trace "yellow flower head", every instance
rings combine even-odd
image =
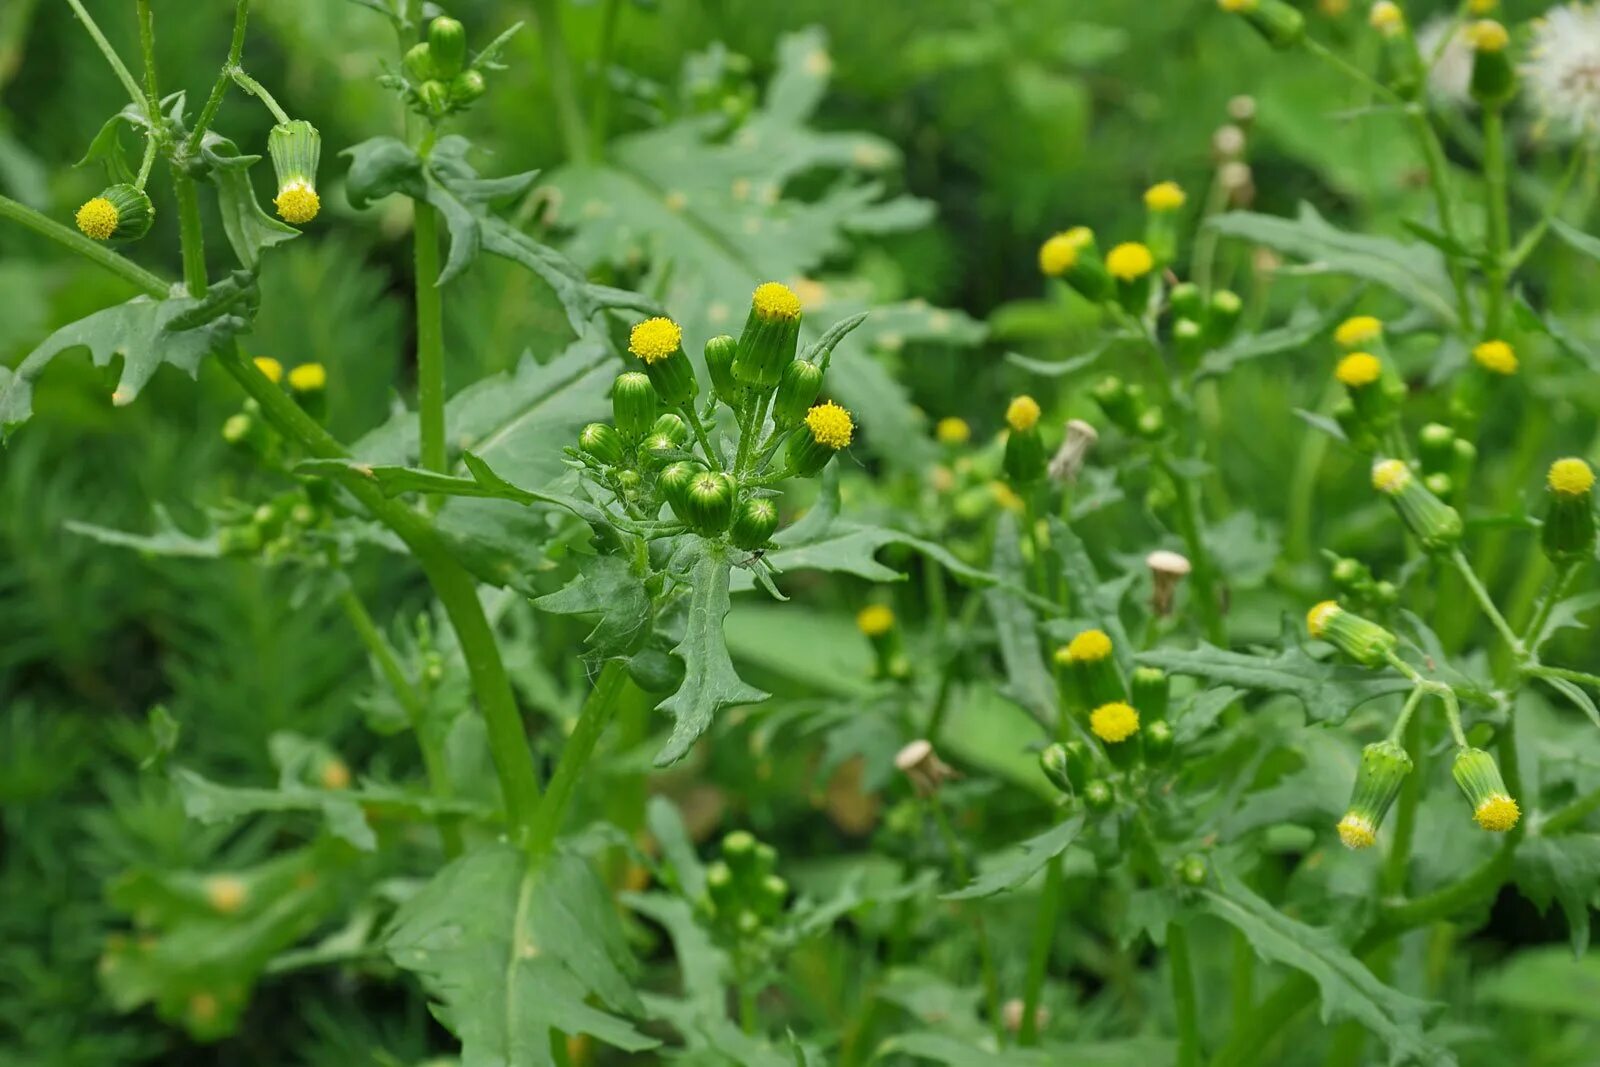
[[[103,197],[95,197],[81,206],[76,214],[76,223],[81,232],[95,240],[109,240],[116,230],[121,217],[114,203]]]
[[[254,363],[258,370],[273,384],[279,384],[283,378],[283,366],[276,358],[264,356],[254,358]]]
[[[1129,704],[1122,702],[1112,702],[1100,706],[1094,709],[1090,717],[1090,723],[1093,733],[1102,740],[1109,743],[1121,743],[1139,731],[1139,717],[1137,711]]]
[[[1015,432],[1025,432],[1037,426],[1041,413],[1040,405],[1030,396],[1022,395],[1013,399],[1008,406],[1006,413],[1006,422]]]
[[[1093,242],[1093,232],[1085,227],[1078,227],[1053,235],[1042,244],[1039,251],[1039,263],[1041,271],[1048,276],[1058,276],[1075,267],[1079,255],[1083,249]]]
[[[302,225],[311,221],[316,217],[320,209],[320,199],[316,191],[309,183],[302,180],[295,180],[281,187],[274,202],[279,214],[284,220],[296,225]]]
[[[1382,373],[1382,366],[1377,357],[1365,352],[1354,352],[1342,358],[1336,368],[1336,379],[1347,387],[1355,389],[1370,385],[1378,380]]]
[[[861,633],[870,638],[882,636],[890,631],[895,621],[895,615],[890,607],[880,604],[872,604],[861,609],[856,618],[857,626]]]
[[[940,443],[953,446],[964,444],[970,439],[971,433],[970,427],[966,421],[957,417],[947,417],[940,420],[936,426],[936,438]]]
[[[1520,817],[1520,810],[1516,800],[1503,793],[1497,793],[1484,800],[1475,810],[1474,817],[1479,826],[1488,831],[1499,833],[1508,831],[1516,825]]]
[[[849,445],[853,436],[854,425],[848,410],[830,401],[811,408],[804,419],[815,442],[837,451]]]
[[[1353,850],[1365,849],[1372,846],[1376,840],[1375,829],[1370,820],[1352,812],[1346,814],[1340,821],[1337,827],[1340,838],[1344,845]]]
[[[1474,49],[1481,52],[1496,53],[1503,51],[1509,45],[1509,35],[1505,27],[1497,21],[1486,19],[1475,23],[1470,27],[1468,37]]]
[[[1473,348],[1472,357],[1483,368],[1493,373],[1508,376],[1515,374],[1519,366],[1519,361],[1512,346],[1503,340],[1494,339],[1482,342]]]
[[[629,350],[647,364],[652,364],[669,357],[681,349],[682,331],[680,326],[668,317],[654,317],[638,324],[631,330]]]
[[[752,297],[752,306],[758,317],[769,321],[781,319],[786,320],[799,319],[802,310],[800,298],[789,287],[777,282],[768,282],[756,287]]]
[[[1255,10],[1259,4],[1259,0],[1218,0],[1218,6],[1224,11],[1232,13],[1243,13]]]
[[[1112,249],[1105,260],[1108,272],[1121,281],[1128,282],[1136,281],[1149,273],[1154,267],[1154,258],[1148,247],[1139,242],[1128,242],[1119,245]]]
[[[1067,663],[1080,662],[1097,662],[1106,659],[1113,651],[1112,640],[1100,629],[1090,629],[1077,634],[1067,645],[1057,651],[1056,657],[1059,661]]]
[[[207,879],[204,888],[207,900],[213,909],[222,914],[230,914],[238,911],[245,901],[247,894],[246,885],[236,877],[220,875]]]
[[[1405,23],[1403,12],[1398,5],[1390,0],[1379,0],[1369,11],[1369,25],[1383,35],[1391,37],[1403,30]]]
[[[1595,482],[1594,472],[1584,460],[1577,458],[1563,458],[1554,462],[1548,472],[1547,481],[1551,491],[1568,496],[1580,496],[1591,492]]]
[[[1336,600],[1327,600],[1317,604],[1307,613],[1307,627],[1312,637],[1320,639],[1325,631],[1327,624],[1338,614],[1343,610]]]
[[[1186,194],[1179,184],[1173,181],[1164,181],[1149,188],[1144,195],[1144,202],[1147,209],[1153,212],[1162,213],[1172,212],[1182,208],[1186,201]]]
[[[1468,8],[1471,13],[1475,15],[1487,15],[1493,12],[1498,6],[1498,0],[1469,0]]]
[[[1372,485],[1378,491],[1391,496],[1401,493],[1413,481],[1413,474],[1405,462],[1398,459],[1388,459],[1380,461],[1374,465],[1372,473]]]
[[[1352,349],[1367,345],[1382,337],[1383,326],[1380,320],[1372,316],[1354,316],[1341,323],[1335,330],[1334,339],[1341,348]]]
[[[321,390],[326,387],[327,377],[326,368],[320,363],[306,363],[295,367],[288,374],[288,381],[290,388],[297,392],[312,392]]]

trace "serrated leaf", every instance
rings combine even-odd
[[[537,598],[532,602],[538,609],[555,614],[598,616],[595,627],[584,639],[595,655],[603,657],[621,656],[636,650],[650,629],[652,618],[652,601],[642,579],[633,572],[627,561],[615,556],[603,556],[582,562],[580,572],[561,590]]]
[[[1523,841],[1515,854],[1514,877],[1520,891],[1543,912],[1553,900],[1559,903],[1566,917],[1574,956],[1580,959],[1586,953],[1590,940],[1590,910],[1600,889],[1600,835],[1584,834],[1569,834],[1551,838],[1534,835]]]
[[[215,559],[221,557],[222,553],[219,536],[214,530],[203,537],[191,536],[178,527],[164,506],[156,505],[152,508],[155,530],[149,534],[137,534],[73,520],[66,521],[63,526],[67,531],[106,545],[130,549],[148,556]]]
[[[556,1067],[550,1051],[550,1031],[586,1035],[632,1053],[657,1045],[614,1012],[638,1015],[643,1010],[630,984],[634,967],[608,895],[583,858],[561,848],[537,865],[520,850],[506,843],[492,843],[471,852],[448,865],[398,910],[384,944],[393,963],[418,975],[435,1000],[434,1013],[462,1041],[461,1067]]]
[[[626,893],[621,898],[624,905],[657,923],[667,932],[682,980],[685,1000],[699,1014],[706,1018],[724,1018],[727,983],[730,968],[727,954],[714,943],[708,931],[696,920],[693,908],[688,900],[663,893]]]
[[[208,131],[201,146],[201,155],[210,166],[209,179],[217,189],[219,209],[226,237],[243,267],[253,271],[258,267],[262,250],[291,240],[301,235],[298,229],[267,214],[258,202],[249,174],[250,168],[262,158],[257,155],[244,155],[232,141]]]
[[[1282,914],[1225,871],[1219,871],[1217,888],[1201,890],[1204,910],[1242,932],[1260,958],[1302,971],[1316,983],[1321,993],[1321,1018],[1327,1023],[1339,1018],[1355,1020],[1385,1043],[1392,1053],[1432,1067],[1453,1067],[1456,1058],[1447,1050],[1427,1040],[1421,1030],[1433,1006],[1383,984],[1327,930],[1306,925]]]
[[[985,865],[977,877],[966,887],[944,895],[944,899],[956,900],[981,898],[1020,887],[1072,845],[1082,831],[1084,821],[1082,814],[1071,817],[1040,834],[1023,842]]]
[[[1120,616],[1121,598],[1127,587],[1127,582],[1102,583],[1084,541],[1067,522],[1053,516],[1049,519],[1050,549],[1060,562],[1062,576],[1077,613],[1112,638],[1114,652],[1124,668],[1130,665],[1133,647]]]
[[[715,715],[727,706],[763,702],[769,695],[744,683],[737,674],[727,648],[723,622],[730,609],[729,585],[731,567],[718,544],[692,537],[675,563],[681,580],[690,584],[684,637],[671,651],[684,662],[685,674],[681,688],[658,706],[676,720],[671,737],[653,762],[663,767],[680,759],[709,726]]]
[[[136,180],[136,175],[128,163],[120,137],[122,127],[129,122],[128,117],[120,112],[106,121],[91,142],[84,157],[74,165],[78,169],[97,163],[104,165],[109,182],[131,184]]]
[[[1225,375],[1239,365],[1282,353],[1297,351],[1316,340],[1344,319],[1361,294],[1356,292],[1331,308],[1320,311],[1308,305],[1298,305],[1286,324],[1280,327],[1238,337],[1221,347],[1207,352],[1202,356],[1196,372],[1197,378]]]
[[[1005,512],[997,523],[994,535],[993,573],[1003,585],[985,590],[984,597],[996,630],[996,636],[1007,680],[1003,691],[1043,723],[1054,723],[1058,714],[1058,694],[1054,679],[1041,653],[1036,616],[1026,600],[1014,591],[1025,587],[1026,578],[1019,540],[1018,520],[1011,512]]]
[[[1407,300],[1443,324],[1453,326],[1456,322],[1453,291],[1442,253],[1425,244],[1407,244],[1392,239],[1345,231],[1326,222],[1311,204],[1302,204],[1297,218],[1289,219],[1248,212],[1233,212],[1212,218],[1207,224],[1221,234],[1262,245],[1304,262],[1308,271],[1348,275],[1377,283]]]

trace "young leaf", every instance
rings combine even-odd
[[[1002,515],[995,532],[992,568],[996,576],[1005,586],[988,589],[984,595],[995,625],[998,642],[1007,677],[1006,694],[1044,723],[1053,723],[1058,713],[1058,695],[1054,679],[1041,653],[1036,618],[1029,604],[1012,590],[1026,585],[1016,516],[1007,511]]]
[[[967,887],[944,895],[944,899],[955,900],[981,898],[1021,886],[1072,845],[1082,831],[1084,820],[1080,813],[1023,842],[986,865]]]
[[[550,1048],[550,1031],[587,1034],[627,1052],[640,1052],[657,1044],[613,1012],[639,1015],[643,1009],[630,983],[633,963],[607,893],[582,857],[560,848],[540,864],[532,864],[522,850],[505,843],[489,843],[452,862],[399,908],[384,944],[393,963],[417,974],[436,1001],[435,1014],[462,1041],[462,1067],[555,1067]]]
[[[208,131],[201,146],[201,155],[211,167],[209,176],[218,193],[218,205],[227,239],[243,267],[252,271],[259,267],[261,250],[299,237],[300,230],[266,214],[258,202],[249,174],[250,168],[262,158],[257,155],[243,155],[233,141]]]
[[[649,631],[652,619],[652,601],[642,579],[633,572],[626,560],[615,556],[602,556],[582,562],[580,572],[561,590],[537,598],[532,603],[541,610],[555,614],[597,616],[596,626],[584,639],[595,655],[605,658],[624,655],[636,650]]]

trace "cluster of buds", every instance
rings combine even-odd
[[[1371,847],[1376,841],[1379,828],[1398,795],[1406,777],[1413,771],[1413,761],[1396,738],[1392,737],[1365,746],[1347,810],[1336,826],[1341,842],[1354,851]],[[1452,768],[1452,775],[1468,801],[1474,822],[1483,829],[1495,833],[1504,833],[1514,828],[1520,818],[1520,807],[1508,792],[1497,764],[1490,754],[1480,749],[1464,746],[1458,749]]]
[[[746,831],[734,831],[722,838],[720,859],[706,866],[705,891],[700,907],[710,926],[723,943],[738,946],[748,946],[758,941],[763,933],[774,927],[782,916],[790,893],[788,883],[775,873],[776,851]]]
[[[426,41],[417,43],[403,57],[404,80],[400,83],[409,105],[427,118],[437,120],[453,112],[465,110],[483,96],[486,90],[485,70],[491,68],[493,47],[468,63],[466,33],[462,24],[454,18],[439,15],[429,23]]]
[[[738,548],[758,553],[767,547],[780,522],[772,486],[790,477],[814,477],[853,440],[855,427],[849,412],[832,401],[818,402],[831,349],[815,347],[803,358],[796,358],[802,310],[796,294],[779,283],[767,283],[756,288],[742,337],[718,336],[705,343],[704,355],[712,389],[704,396],[694,365],[682,348],[682,329],[671,319],[655,317],[634,326],[628,350],[636,368],[617,377],[612,390],[613,422],[587,424],[569,455],[576,466],[611,491],[631,517],[656,518],[664,506],[687,528],[707,539],[725,538]],[[714,428],[719,407],[729,410],[739,433],[731,456],[713,447],[706,424]]]
[[[1343,353],[1335,368],[1335,376],[1346,392],[1335,407],[1333,414],[1352,446],[1363,452],[1372,453],[1398,423],[1400,409],[1408,390],[1387,355],[1382,324],[1377,318],[1363,315],[1347,319],[1334,331],[1334,340]]]
[[[1417,433],[1417,448],[1424,484],[1429,490],[1445,501],[1455,503],[1461,500],[1470,481],[1477,461],[1477,448],[1471,441],[1457,433],[1455,429],[1445,423],[1431,422],[1424,425]]]
[[[269,563],[296,558],[308,562],[322,562],[325,548],[313,535],[328,524],[331,501],[318,482],[276,495],[253,508],[234,514],[225,511],[219,521],[217,533],[219,551],[226,556],[259,558]]]
[[[1394,583],[1385,579],[1377,579],[1368,565],[1363,561],[1350,557],[1342,557],[1332,553],[1325,553],[1328,560],[1330,577],[1343,600],[1379,614],[1389,612],[1398,602],[1400,592]]]
[[[301,363],[286,372],[281,361],[271,357],[255,357],[254,365],[271,384],[287,390],[296,403],[313,418],[321,421],[326,415],[327,370],[323,364],[315,362]],[[226,419],[221,427],[221,436],[228,445],[247,451],[271,465],[276,465],[285,442],[271,428],[254,399],[246,399],[240,410]]]
[[[1116,375],[1106,375],[1090,388],[1090,395],[1110,423],[1128,434],[1152,441],[1165,437],[1168,427],[1164,410],[1148,399],[1143,386],[1137,383],[1128,383]]]

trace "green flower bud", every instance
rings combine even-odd
[[[1172,337],[1174,348],[1183,367],[1193,367],[1206,347],[1204,331],[1200,323],[1194,319],[1185,317],[1175,320],[1172,329]]]
[[[1305,38],[1305,19],[1298,10],[1281,0],[1218,0],[1219,6],[1225,11],[1241,14],[1262,37],[1275,49],[1284,50],[1297,46]]]
[[[1130,390],[1120,378],[1108,375],[1091,388],[1091,397],[1102,410],[1110,422],[1129,433],[1137,432],[1138,419],[1142,405],[1139,400],[1139,394]]]
[[[1484,829],[1493,832],[1506,832],[1515,827],[1520,817],[1520,810],[1516,800],[1509,795],[1497,764],[1490,754],[1480,749],[1466,747],[1459,749],[1452,768],[1452,776],[1472,806],[1474,820]]]
[[[1187,199],[1182,187],[1173,181],[1163,181],[1149,188],[1144,195],[1146,214],[1145,244],[1149,248],[1157,263],[1163,265],[1169,264],[1176,258],[1178,238],[1177,223],[1179,214]]]
[[[661,414],[655,421],[652,427],[652,433],[667,436],[677,445],[682,446],[688,441],[690,431],[685,421],[675,413],[667,412]]]
[[[820,392],[824,374],[818,364],[805,360],[794,360],[785,367],[775,396],[772,411],[773,423],[780,429],[788,429],[798,425],[815,402]]]
[[[224,527],[218,533],[218,541],[219,551],[224,555],[231,556],[252,555],[260,551],[263,544],[263,534],[257,527],[256,526]]]
[[[1398,639],[1390,632],[1378,624],[1345,610],[1336,601],[1328,600],[1315,605],[1307,614],[1307,624],[1311,637],[1329,642],[1354,661],[1371,670],[1385,666],[1389,655],[1398,647]]]
[[[1087,782],[1083,790],[1083,796],[1086,807],[1091,811],[1098,813],[1102,813],[1111,809],[1115,800],[1114,794],[1109,784],[1104,779],[1093,779]]]
[[[681,347],[682,331],[676,322],[662,316],[638,324],[631,330],[629,351],[638,357],[661,399],[669,408],[687,404],[699,390],[692,365]]]
[[[1454,491],[1454,484],[1449,474],[1440,472],[1425,475],[1422,482],[1429,492],[1442,499],[1450,497]]]
[[[1161,408],[1152,406],[1147,408],[1140,413],[1136,426],[1136,430],[1139,436],[1148,440],[1157,440],[1165,434],[1166,428],[1164,413]]]
[[[1141,666],[1134,669],[1130,679],[1130,701],[1139,711],[1142,720],[1152,723],[1166,720],[1170,701],[1170,679],[1164,671],[1155,667]]]
[[[1041,435],[1037,427],[1038,407],[1029,397],[1020,397],[1013,401],[1007,415],[1010,428],[1006,436],[1003,466],[1008,479],[1015,485],[1027,487],[1045,476],[1049,458]],[[1019,412],[1019,405],[1032,405]]]
[[[764,548],[776,531],[779,519],[778,509],[772,498],[758,497],[749,499],[736,509],[730,532],[730,539],[735,546],[748,551]]]
[[[771,874],[762,879],[758,886],[758,903],[761,914],[768,919],[773,919],[780,915],[789,894],[789,884],[781,877]]]
[[[1041,750],[1039,758],[1041,770],[1052,784],[1065,795],[1073,796],[1081,792],[1088,784],[1092,765],[1089,749],[1083,741],[1072,740],[1052,744]]]
[[[769,389],[778,384],[785,368],[795,359],[802,313],[800,300],[788,287],[776,282],[767,282],[757,287],[753,294],[751,306],[732,366],[734,377],[745,385]]]
[[[744,389],[733,375],[733,364],[738,348],[738,341],[730,335],[719,335],[707,341],[704,351],[704,356],[715,395],[729,406],[737,406]]]
[[[1191,282],[1182,282],[1172,287],[1168,294],[1168,301],[1174,320],[1187,320],[1198,323],[1204,318],[1203,295],[1199,287]]]
[[[618,430],[628,439],[636,439],[650,433],[657,413],[658,396],[647,374],[639,372],[630,372],[620,375],[615,381],[612,392],[613,420]]]
[[[646,470],[656,471],[685,457],[679,442],[665,433],[652,433],[642,441],[639,452],[641,462]]]
[[[680,510],[689,485],[693,478],[706,469],[703,464],[693,460],[681,460],[673,463],[664,468],[658,476],[657,483],[663,495],[676,510]]]
[[[848,446],[853,438],[854,424],[848,411],[830,401],[813,407],[807,414],[800,430],[791,436],[787,450],[788,464],[797,476],[809,477],[819,473],[837,452]]]
[[[1125,699],[1125,691],[1113,652],[1112,640],[1102,631],[1095,628],[1078,633],[1067,645],[1058,648],[1052,656],[1057,666],[1065,670],[1075,685],[1081,705],[1093,707]]]
[[[154,218],[154,209],[149,197],[140,189],[128,184],[115,184],[107,188],[79,208],[75,221],[80,231],[94,240],[115,243],[137,241],[148,233]]]
[[[465,29],[459,21],[447,16],[438,16],[429,24],[428,41],[437,75],[440,79],[449,79],[461,72],[465,63],[467,46]]]
[[[1176,872],[1180,880],[1184,885],[1195,888],[1204,886],[1208,877],[1208,865],[1205,858],[1197,853],[1188,853],[1177,864]]]
[[[1144,760],[1147,765],[1159,766],[1167,762],[1172,756],[1175,746],[1175,740],[1171,726],[1166,721],[1156,721],[1144,726],[1140,732]]]
[[[1473,443],[1463,438],[1459,438],[1454,442],[1451,474],[1453,482],[1458,492],[1464,492],[1471,483],[1472,475],[1477,459],[1477,449]]]
[[[1559,564],[1592,558],[1595,552],[1596,538],[1593,492],[1595,478],[1592,468],[1583,460],[1576,457],[1557,460],[1550,468],[1547,477],[1550,502],[1542,530],[1542,543],[1547,557]]]
[[[1502,23],[1486,19],[1473,24],[1468,31],[1468,37],[1473,47],[1473,63],[1470,87],[1473,98],[1485,106],[1498,107],[1510,100],[1516,93],[1516,73],[1509,56],[1510,37]]]
[[[1457,511],[1442,501],[1418,479],[1404,461],[1396,459],[1380,459],[1373,467],[1372,481],[1374,488],[1390,498],[1404,522],[1429,552],[1447,551],[1459,543],[1463,530],[1462,519]]]
[[[242,413],[236,413],[228,418],[223,425],[221,434],[225,442],[231,445],[238,445],[249,439],[255,424],[254,420],[249,415]]]
[[[1211,297],[1205,317],[1206,340],[1209,347],[1216,347],[1228,341],[1232,336],[1242,315],[1243,303],[1238,295],[1229,290],[1217,290]]]
[[[1369,453],[1375,450],[1377,443],[1376,435],[1365,419],[1357,411],[1353,402],[1349,396],[1339,397],[1332,410],[1332,416],[1353,448],[1360,452]]]
[[[727,530],[732,518],[735,493],[735,486],[730,476],[722,472],[702,471],[692,477],[683,493],[685,522],[698,533],[706,537],[715,537]]]
[[[1342,592],[1358,597],[1370,596],[1373,584],[1373,576],[1369,567],[1363,562],[1353,558],[1341,557],[1335,559],[1330,571],[1333,582]]]
[[[1377,832],[1399,792],[1404,779],[1412,770],[1412,761],[1402,746],[1390,739],[1365,746],[1349,804],[1337,827],[1342,842],[1349,848],[1357,850],[1369,847],[1375,842]]]
[[[424,82],[418,87],[417,94],[424,111],[428,114],[436,116],[444,114],[449,108],[449,88],[446,83],[436,79],[431,79]]]
[[[612,467],[621,462],[624,452],[624,446],[620,436],[611,425],[595,422],[585,426],[579,436],[579,446],[581,450],[601,463]]]
[[[420,42],[411,47],[404,56],[403,65],[406,72],[413,81],[420,83],[435,79],[439,76],[428,43]]]
[[[1418,434],[1418,449],[1424,472],[1428,473],[1449,472],[1454,460],[1455,430],[1449,426],[1435,421],[1423,426]]]
[[[718,859],[706,867],[706,883],[707,895],[712,906],[713,915],[731,911],[737,900],[732,869],[727,862]]]
[[[1097,249],[1093,232],[1086,227],[1078,227],[1055,235],[1044,242],[1039,251],[1039,262],[1042,272],[1048,276],[1060,278],[1092,303],[1099,303],[1111,296],[1112,280]]]
[[[450,102],[458,108],[466,108],[483,96],[488,88],[483,74],[476,70],[467,70],[459,74],[449,82]]]
[[[278,191],[273,203],[283,220],[301,226],[315,219],[320,209],[320,198],[316,190],[316,177],[321,154],[320,134],[312,124],[302,119],[276,125],[268,135],[268,148],[277,177]]]

